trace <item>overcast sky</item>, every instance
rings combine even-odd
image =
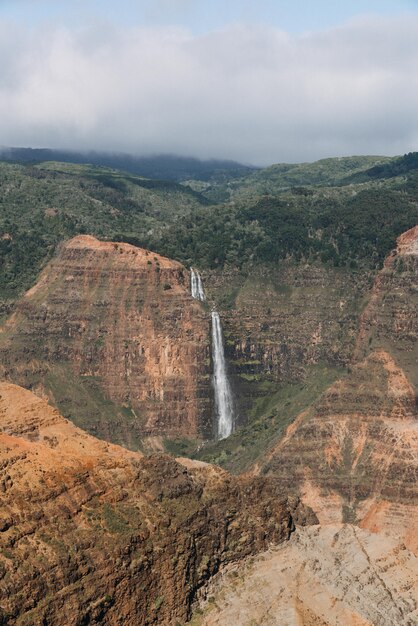
[[[140,154],[168,152],[194,156],[228,158],[261,165],[279,162],[307,161],[329,156],[360,154],[399,154],[418,149],[418,0],[339,1],[223,0],[0,0],[0,145],[124,151]]]

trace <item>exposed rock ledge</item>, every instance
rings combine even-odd
[[[180,263],[157,254],[125,243],[103,242],[83,234],[64,243],[42,273],[38,281],[17,304],[15,314],[9,319],[0,335],[0,377],[46,396],[66,417],[95,436],[136,449],[144,436],[186,437],[213,436],[212,388],[210,382],[210,343],[209,318],[203,306],[191,297],[189,273]]]

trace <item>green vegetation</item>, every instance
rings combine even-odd
[[[12,148],[0,149],[0,158],[16,162],[32,164],[41,163],[47,161],[57,161],[69,163],[84,164],[88,163],[103,167],[116,169],[153,179],[181,181],[187,180],[194,181],[210,181],[214,182],[218,181],[229,180],[243,176],[251,172],[256,168],[227,160],[202,160],[195,158],[172,155],[141,156],[119,153],[88,152],[81,153],[50,149]]]
[[[175,183],[163,183],[147,180],[107,169],[72,164],[48,163],[34,167],[0,163],[0,301],[12,300],[32,285],[41,268],[51,257],[60,242],[77,234],[89,233],[103,239],[118,239],[131,237],[154,232],[186,211],[206,205],[207,201],[191,190]]]
[[[132,529],[127,519],[123,516],[122,512],[115,507],[110,505],[108,502],[103,505],[103,518],[105,527],[109,532],[117,534],[130,533]]]
[[[356,156],[352,157],[322,159],[313,163],[291,164],[276,164],[251,174],[243,181],[233,181],[231,185],[234,195],[241,196],[245,193],[274,194],[289,188],[294,188],[304,196],[307,186],[334,186],[342,183],[347,177],[355,175],[372,167],[384,165],[391,162],[391,158],[378,156]]]
[[[167,452],[172,455],[176,457],[189,457],[198,446],[200,442],[196,440],[190,439],[182,439],[179,438],[175,439],[164,439],[164,447]]]
[[[140,426],[137,418],[129,407],[125,407],[115,404],[104,395],[98,378],[87,376],[76,376],[71,370],[69,365],[55,363],[46,375],[45,382],[51,394],[53,402],[57,407],[62,415],[83,429],[97,437],[106,439],[133,449],[141,448],[141,439],[139,434]],[[107,432],[110,424],[111,434]]]
[[[239,429],[227,439],[209,444],[193,455],[193,458],[217,464],[234,473],[244,472],[269,450],[284,434],[287,427],[299,414],[308,409],[333,382],[343,375],[344,370],[323,365],[316,365],[308,369],[304,382],[289,384],[274,388],[273,384],[267,381],[263,382],[266,394],[255,402],[247,425]]]
[[[159,596],[155,601],[154,605],[154,609],[157,611],[159,610],[164,602],[164,598],[163,596]]]
[[[345,185],[349,182],[363,182],[375,179],[383,179],[392,178],[398,176],[402,176],[411,172],[415,172],[418,168],[418,152],[409,153],[399,158],[384,160],[363,171],[352,172],[351,175],[342,181]]]
[[[266,312],[272,310],[273,318],[293,311],[292,305],[306,297],[306,288],[290,287],[282,275],[285,267],[303,267],[304,263],[328,268],[327,275],[371,275],[393,248],[399,235],[418,223],[418,153],[396,159],[377,157],[356,157],[323,160],[316,163],[296,165],[279,164],[259,171],[223,172],[185,184],[150,179],[101,166],[52,161],[24,164],[0,162],[0,318],[9,314],[16,299],[34,283],[41,269],[52,256],[61,242],[77,234],[88,233],[104,240],[125,241],[212,272],[213,280],[208,292],[222,311],[251,308],[251,302],[263,300]],[[226,441],[210,445],[197,453],[195,457],[215,462],[234,471],[244,470],[283,434],[288,424],[317,397],[339,373],[323,366],[309,370],[304,384],[279,387],[265,378],[257,358],[241,363],[231,363],[239,372],[242,385],[261,396],[255,404],[248,424]],[[62,413],[87,431],[137,449],[140,445],[140,425],[129,407],[116,406],[104,397],[99,381],[89,377],[75,377],[66,367],[55,366],[47,375],[47,384]],[[165,441],[166,450],[175,455],[190,455],[198,442]],[[347,313],[356,314],[361,307],[358,297],[346,296]],[[231,279],[217,288],[216,275],[221,271]],[[236,342],[225,326],[226,351]],[[161,293],[170,292],[170,282],[161,282]],[[268,334],[270,323],[267,319],[258,331]],[[99,336],[93,347],[99,354],[102,340]],[[112,436],[108,437],[106,424],[112,424]],[[334,294],[337,287],[333,283],[328,290]],[[142,308],[142,299],[134,305]]]
[[[276,264],[281,259],[291,256],[296,260],[310,261],[318,260],[331,265],[352,267],[363,266],[375,268],[380,266],[387,255],[394,246],[399,235],[416,224],[418,220],[417,194],[390,188],[365,188],[361,186],[358,190],[334,189],[330,192],[319,190],[307,197],[286,193],[276,196],[265,196],[253,203],[230,204],[195,210],[150,236],[146,241],[149,247],[185,263],[195,263],[201,267],[220,268],[226,265],[246,269],[260,262]]]
[[[415,153],[400,160],[377,157],[355,157],[340,159],[327,159],[311,164],[275,166],[247,174],[244,178],[227,178],[225,173],[207,183],[201,181],[200,192],[178,183],[148,179],[99,166],[56,162],[23,165],[0,162],[0,314],[9,312],[8,304],[33,284],[42,267],[51,258],[59,242],[81,233],[89,233],[103,239],[123,241],[151,249],[175,259],[204,268],[239,267],[245,272],[259,263],[277,264],[279,260],[290,256],[297,260],[316,260],[336,266],[359,266],[377,267],[395,244],[396,236],[418,222],[418,188],[417,157]],[[366,183],[343,185],[344,180],[368,171]],[[374,170],[379,172],[379,179],[370,175]]]

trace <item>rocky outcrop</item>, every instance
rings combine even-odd
[[[378,352],[371,355],[348,375],[329,388],[311,412],[301,414],[288,429],[287,434],[259,465],[258,470],[275,476],[282,487],[297,491],[305,502],[312,506],[322,524],[344,521],[353,522],[374,530],[388,531],[401,538],[414,551],[418,551],[418,463],[418,418],[414,390],[402,371],[386,352]]]
[[[7,383],[0,384],[0,624],[71,626],[86,624],[130,625],[175,624],[187,619],[195,593],[224,564],[235,561],[287,539],[295,523],[317,522],[315,516],[295,498],[288,498],[265,478],[234,478],[218,468],[187,460],[176,460],[163,455],[146,457],[91,437],[60,416],[58,412],[28,391]]]
[[[210,601],[202,605],[204,616],[201,622],[202,626],[223,626],[227,624],[256,624],[260,626],[343,626],[411,626],[418,622],[418,561],[404,546],[400,546],[393,538],[379,536],[349,525],[303,528],[291,542],[261,555],[247,564],[245,568],[231,568],[210,591]]]
[[[210,347],[209,318],[201,304],[191,298],[189,287],[189,274],[181,264],[127,244],[101,242],[90,236],[78,236],[65,244],[43,272],[37,283],[18,304],[15,314],[8,321],[0,337],[0,351],[3,376],[50,398],[68,418],[96,435],[112,441],[136,447],[142,436],[160,434],[169,437],[212,436],[212,391],[210,381]]]

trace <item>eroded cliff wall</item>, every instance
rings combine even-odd
[[[149,435],[195,437],[212,435],[212,390],[210,380],[210,318],[201,304],[190,297],[189,274],[181,264],[130,245],[99,241],[91,236],[78,236],[65,244],[43,272],[38,282],[19,302],[15,314],[8,321],[0,335],[1,365],[3,376],[50,398],[66,416],[82,427],[103,438],[136,447],[141,437]]]
[[[256,624],[260,626],[296,626],[410,626],[418,621],[418,561],[407,549],[392,538],[373,534],[350,525],[334,525],[302,529],[292,541],[257,557],[246,564],[245,568],[231,569],[210,591],[211,602],[202,605],[203,613],[202,626],[223,626],[227,624]]]
[[[203,274],[209,300],[213,299],[221,312],[226,340],[226,351],[232,380],[238,402],[238,411],[244,422],[256,399],[270,396],[285,383],[303,382],[308,369],[319,364],[337,368],[345,367],[352,359],[358,332],[358,320],[368,298],[372,284],[372,274],[368,271],[355,271],[344,268],[326,267],[320,264],[296,263],[291,260],[283,261],[276,267],[259,267],[249,274],[242,274],[237,270],[227,270],[221,274],[215,272]]]
[[[409,548],[417,554],[418,520],[418,417],[416,384],[418,367],[418,344],[417,291],[418,227],[399,237],[397,251],[389,257],[376,279],[370,301],[361,318],[356,354],[359,359],[348,374],[329,388],[314,405],[300,415],[288,429],[286,435],[254,469],[258,472],[274,475],[283,487],[293,488],[317,512],[321,523],[348,521],[377,532],[384,531],[402,539]]]

